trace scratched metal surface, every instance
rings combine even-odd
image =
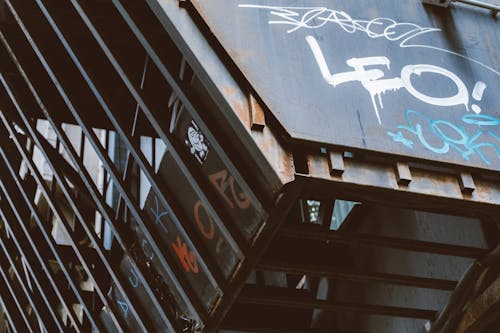
[[[354,150],[361,149],[420,159],[500,171],[500,109],[499,105],[500,77],[500,22],[485,10],[455,3],[450,9],[425,7],[418,1],[287,0],[271,1],[247,0],[230,1],[222,0],[203,1],[191,0],[194,5],[233,60],[293,140],[314,142]]]

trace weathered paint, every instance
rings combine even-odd
[[[500,113],[495,92],[500,89],[500,58],[494,47],[500,40],[497,33],[499,23],[484,10],[458,4],[446,9],[423,6],[420,1],[314,1],[271,1],[241,0],[228,3],[224,1],[195,1],[193,4],[266,105],[290,135],[293,141],[318,143],[350,149],[365,150],[499,171],[500,167]]]

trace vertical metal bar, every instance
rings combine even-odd
[[[17,230],[16,235],[18,237],[13,237],[12,239],[17,248],[19,252],[24,254],[28,261],[33,260],[30,258],[36,257],[49,281],[53,289],[60,301],[65,307],[67,309],[70,320],[75,326],[78,332],[80,332],[79,325],[76,315],[73,311],[72,306],[67,303],[65,298],[62,294],[52,276],[49,269],[41,256],[40,251],[36,251],[36,245],[30,239],[25,243],[29,243],[33,253],[30,255],[26,255],[18,239],[18,238],[23,236],[21,231]],[[4,210],[5,208],[0,207],[0,216],[6,221],[10,221],[9,217]],[[16,213],[15,215],[17,220],[21,222],[22,220]],[[9,228],[13,229],[13,226],[9,224]],[[21,223],[23,229],[26,227]],[[24,229],[25,234],[27,232]]]
[[[129,176],[129,171],[132,167],[131,153],[128,150],[127,153],[123,175],[123,180],[126,182]],[[130,135],[133,139],[136,134],[136,129],[138,125],[139,121],[139,110],[140,106],[137,102],[132,128],[130,131]],[[143,72],[140,85],[141,89],[143,88],[149,61],[149,57],[146,55]],[[122,196],[120,195],[118,199],[117,210],[119,212],[122,201]]]
[[[55,295],[62,306],[64,306],[68,312],[71,322],[75,325],[75,329],[80,332],[77,324],[76,316],[72,311],[72,307],[67,303],[65,298],[54,281],[49,270],[41,258],[39,253],[33,250],[35,248],[33,244],[30,245],[28,241],[23,241],[18,238],[22,238],[22,232],[19,231],[18,228],[14,228],[12,224],[9,224],[9,227],[14,229],[15,237],[11,237],[13,243],[20,255],[23,255],[28,263],[28,268],[32,276],[46,303],[50,301],[49,300],[46,293],[54,291]],[[13,219],[16,219],[12,213],[7,213],[5,205],[0,205],[0,215],[5,221]],[[0,239],[3,248],[7,249],[9,245]],[[33,262],[34,258],[38,259],[40,266],[40,268]],[[52,288],[49,292],[47,289],[49,283]],[[41,274],[42,270],[45,274],[45,281]],[[46,305],[50,307],[50,303]],[[21,245],[22,242],[24,246]]]
[[[149,296],[153,298],[155,301],[155,297],[149,286],[145,289],[147,289]],[[70,150],[68,152],[70,156],[70,158],[76,159],[79,157],[75,157],[75,152]],[[31,128],[29,122],[25,119],[24,120],[28,126],[29,130],[32,135],[35,130]],[[59,137],[61,138],[61,142],[66,143],[67,143],[68,139],[65,135],[63,137]],[[146,288],[147,284],[143,276],[138,274],[139,276]],[[84,168],[81,164],[81,161],[78,161],[79,165],[78,166],[85,174]],[[157,301],[156,301],[155,305],[159,308],[161,307]],[[122,241],[120,237],[118,237],[121,242],[121,245],[124,246],[124,242]],[[56,135],[60,135],[59,131],[56,128]],[[56,168],[56,177],[60,177],[58,173]],[[106,264],[109,260],[103,259],[103,260]],[[42,147],[42,153],[45,153],[45,151]],[[77,204],[73,202],[73,208]],[[98,246],[95,248],[99,251],[100,250]],[[34,140],[39,144],[38,139]],[[89,179],[88,173],[87,175],[87,179]],[[50,162],[50,158],[46,155],[49,160]],[[94,194],[98,192],[95,190]],[[103,212],[101,212],[105,215],[107,214]],[[67,200],[71,201],[71,198]],[[95,241],[95,238],[93,238],[93,241]],[[165,316],[164,318],[166,320],[167,320]],[[81,216],[80,219],[82,219]],[[126,249],[125,246],[124,249]],[[78,215],[78,210],[77,213]],[[123,234],[125,233],[120,233]]]
[[[50,234],[45,229],[43,222],[40,217],[38,211],[31,203],[30,199],[24,191],[21,183],[15,171],[10,164],[9,160],[2,147],[0,149],[0,153],[9,172],[21,195],[28,206],[42,234],[55,258],[74,292],[78,300],[83,305],[87,304],[81,294],[80,291],[72,279],[71,275],[65,265],[56,248],[57,246],[54,242]],[[99,327],[95,322],[92,315],[87,306],[83,306],[84,311],[91,321],[96,329]],[[10,199],[9,203],[15,211],[16,204]],[[3,183],[0,182],[0,185],[6,194],[8,193]],[[28,237],[31,238],[29,235],[29,231],[24,230]],[[5,120],[0,112],[0,116]]]
[[[19,302],[19,298],[17,297],[15,292],[10,282],[1,265],[0,266],[0,274],[2,278],[1,280],[0,278],[0,287],[2,287],[2,290],[8,290],[11,296],[19,311],[20,315],[25,323],[27,328],[29,332],[33,333],[34,332],[32,328],[24,310],[22,306]]]
[[[37,93],[24,72],[24,71],[17,61],[16,63],[21,75],[25,80],[29,88],[43,112],[46,116],[56,133],[56,134],[63,144],[73,162],[80,170],[84,177],[82,179],[85,185],[89,191],[95,203],[106,220],[112,222],[113,228],[117,231],[118,222],[113,220],[113,219],[109,213],[107,208],[101,201],[93,183],[89,181],[90,177],[82,164],[82,154],[76,157],[78,155],[69,141],[66,135],[62,132],[61,132],[41,101]],[[154,294],[142,274],[138,272],[139,278],[144,285],[149,295],[153,300],[159,310],[161,307]],[[127,235],[127,233],[117,232],[116,235],[118,241],[124,250],[126,250],[130,244],[122,239],[122,235]],[[0,36],[6,48],[10,49],[0,32]],[[33,129],[30,128],[30,124],[25,122],[28,127],[33,133]],[[164,320],[168,323],[168,319],[164,316]],[[12,57],[16,57],[10,52]],[[82,138],[82,146],[84,142]]]
[[[129,79],[125,69],[121,66],[104,41],[103,37],[99,33],[77,0],[71,0],[74,7],[113,67],[133,97],[140,105],[143,112],[164,143],[179,167],[200,199],[203,201],[206,209],[217,221],[221,221],[220,216],[192,176],[187,166],[182,159],[163,129],[135,86]],[[137,162],[149,180],[155,192],[161,194],[162,192],[154,175],[154,170],[141,155],[134,152]],[[241,249],[245,252],[246,244],[236,244],[234,240],[239,236],[235,234],[231,234],[223,223],[219,223],[222,232],[229,243],[234,247]],[[178,92],[186,99],[182,101],[188,106],[190,110],[194,110],[192,103],[187,98],[182,91]],[[112,112],[108,115],[115,127],[120,126]],[[120,129],[119,131],[128,145],[135,146]],[[171,85],[178,94],[176,87],[180,89],[174,80],[175,85]],[[162,200],[160,194],[160,198],[164,206],[168,206],[167,202]],[[217,142],[213,137],[211,143],[216,146]],[[219,277],[218,282],[224,286],[224,282]],[[252,199],[256,200],[251,192],[248,192]],[[84,76],[86,80],[90,80],[85,72]],[[83,75],[84,69],[79,67]],[[100,93],[93,89],[93,93]],[[233,174],[238,175],[235,170]],[[73,53],[72,58],[76,59]],[[109,111],[106,106],[105,111]],[[207,136],[210,131],[206,131]],[[74,64],[80,65],[79,62]],[[202,123],[201,119],[197,120]]]
[[[129,302],[131,305],[132,313],[135,310],[132,302],[129,301]],[[141,323],[141,325],[143,325],[141,320],[139,319],[141,318],[137,318],[139,323]],[[89,272],[91,271],[87,269],[87,273],[88,272],[91,277],[93,275]],[[82,262],[82,263],[85,268],[85,262]],[[23,113],[21,112],[23,111],[19,110],[21,114]],[[123,288],[121,287],[119,288],[122,289],[123,292]],[[103,293],[103,297],[105,297],[104,295]],[[145,329],[144,325],[143,328],[144,329]],[[82,153],[81,158],[83,155]],[[42,186],[43,188],[43,185],[39,185]],[[53,208],[55,208],[54,206]],[[105,301],[104,303],[106,303]],[[136,312],[135,314],[137,314]],[[49,200],[50,202],[50,199]],[[127,299],[128,301],[128,298]]]
[[[57,188],[56,183],[54,180],[53,170],[51,175],[50,190],[50,194],[48,194],[52,197],[55,197]],[[48,209],[47,212],[47,220],[49,223],[53,221],[54,215],[52,209]],[[0,79],[1,81],[5,80],[1,77],[1,73],[0,75]],[[49,127],[46,131],[50,131]],[[26,156],[29,158],[29,155]],[[56,142],[56,146],[57,148],[57,144]]]
[[[86,233],[89,237],[105,267],[105,268],[111,276],[115,284],[125,300],[130,304],[130,310],[135,309],[134,303],[130,299],[120,280],[118,273],[116,273],[105,254],[104,255],[105,250],[101,246],[97,236],[92,228],[87,225],[83,216],[79,210],[77,204],[71,195],[71,191],[65,181],[64,177],[60,175],[55,164],[51,160],[47,150],[41,142],[35,129],[32,128],[29,122],[22,113],[20,107],[18,107],[18,112],[34,142],[45,157],[50,166],[53,170],[54,176],[58,182],[75,215]],[[44,187],[43,181],[32,163],[28,162],[30,170],[34,175],[38,184],[42,189],[45,195],[49,196]],[[24,158],[28,158],[25,151],[22,150],[22,146],[17,146]],[[69,227],[66,221],[58,213],[58,216],[68,230]],[[50,206],[56,209],[55,205],[52,201],[50,197],[47,197]],[[9,131],[13,139],[17,144],[15,134],[10,128]],[[163,318],[168,326],[169,325],[169,321],[163,313]],[[159,302],[157,302],[158,308],[161,312],[161,306],[159,306]],[[75,247],[77,242],[73,240]],[[88,275],[95,280],[91,274]],[[70,230],[66,231],[71,235]],[[65,136],[64,141],[68,139]],[[68,153],[73,155],[72,151]],[[8,94],[13,98],[12,94]],[[103,303],[107,306],[107,302]]]
[[[101,105],[117,131],[120,135],[142,170],[150,182],[162,205],[167,208],[180,230],[184,230],[183,229],[165,198],[161,189],[153,168],[146,160],[135,143],[131,140],[129,136],[122,128],[116,116],[106,103],[94,85],[87,72],[82,65],[64,37],[55,24],[51,22],[52,27],[65,47],[68,53]],[[228,231],[215,210],[190,174],[187,167],[180,157],[170,141],[162,130],[164,142],[169,147],[169,151],[186,177],[198,196],[204,201],[205,207],[215,220],[219,221],[218,225],[226,240],[230,244],[232,248],[240,250],[245,244],[236,244],[233,237]],[[153,115],[152,113],[130,81],[111,53],[88,17],[79,4],[72,1],[80,16],[97,41],[109,60],[113,65],[127,87],[148,117]],[[199,263],[203,268],[210,280],[214,281],[224,290],[226,282],[217,268],[210,266],[215,266],[207,255],[198,251],[198,254],[203,258],[203,262]],[[129,207],[135,218],[139,221],[142,229],[141,220],[137,218],[138,211],[136,209],[132,210],[128,201]],[[197,237],[190,237],[186,239],[189,242],[196,242]],[[144,233],[149,242],[149,229]],[[155,122],[154,126],[160,128],[160,126],[153,117]],[[47,12],[46,17],[50,21],[49,17]],[[194,246],[198,249],[203,246]],[[36,1],[40,4],[40,0]],[[211,268],[207,270],[207,266]]]
[[[243,180],[243,178],[229,158],[208,129],[193,104],[188,98],[181,86],[167,68],[139,28],[119,0],[112,0],[113,3],[138,40],[149,55],[149,56],[167,82],[172,88],[190,114],[199,125],[207,136],[209,140],[217,149],[220,153],[223,163],[228,167],[228,171],[238,180]],[[253,202],[259,202],[254,193],[244,181],[239,184],[245,193],[247,193]],[[162,138],[161,132],[163,132],[163,129],[154,127]],[[142,109],[147,115],[146,110]],[[148,114],[148,120],[150,117]]]
[[[24,282],[22,277],[17,268],[15,263],[10,254],[8,250],[0,237],[0,246],[4,253],[0,253],[0,258],[4,263],[5,261],[3,257],[4,255],[10,264],[17,278],[22,289],[30,303],[36,315],[43,324],[44,327],[50,329],[49,332],[56,329],[60,332],[65,332],[60,321],[61,318],[55,314],[50,303],[47,298],[40,284],[30,269],[31,278],[40,292],[40,296],[43,300],[50,315],[49,317],[41,314],[46,311],[39,310],[37,305],[35,301],[30,295],[30,293]],[[53,323],[46,324],[44,320],[50,320],[50,317],[53,319]],[[34,298],[36,295],[34,292]]]
[[[105,214],[106,217],[110,220],[112,220],[111,216],[107,213],[106,214],[106,210],[103,205],[102,207],[101,205],[101,212]],[[67,138],[68,137],[62,136],[65,137],[65,140],[63,139],[67,149],[71,152],[72,148],[68,142]],[[123,247],[126,248],[131,245],[130,242],[124,242],[121,238],[119,239]],[[86,172],[84,168],[77,162],[74,162],[81,168],[81,172]],[[94,196],[94,200],[95,198],[98,205],[101,204],[100,200],[96,199]],[[60,131],[57,131],[57,133],[61,138],[61,134]],[[93,184],[85,184],[91,188]],[[91,179],[90,178],[87,173],[87,179]],[[47,112],[48,118],[48,119],[52,119],[49,116]],[[127,234],[122,232],[122,236]],[[52,121],[53,127],[55,123]],[[97,196],[96,192],[93,193]],[[117,225],[117,223],[114,224]]]
[[[16,322],[10,312],[10,309],[8,308],[3,300],[2,295],[0,295],[0,307],[2,310],[4,315],[7,319],[8,325],[13,328],[15,329],[16,327],[15,322]],[[4,290],[4,288],[2,288],[0,289]],[[5,332],[7,331],[3,332],[1,333],[7,333]]]
[[[194,297],[187,297],[186,292],[190,288],[184,282],[176,278],[157,245],[155,238],[149,231],[145,225],[143,215],[135,206],[129,195],[114,166],[107,155],[103,152],[102,147],[98,144],[94,134],[86,125],[71,102],[45,59],[27,31],[24,28],[23,30],[31,46],[44,67],[47,73],[56,86],[61,96],[77,122],[82,128],[85,134],[91,143],[110,174],[119,191],[123,193],[126,201],[134,216],[137,220],[148,241],[153,248],[154,253],[157,255],[165,271],[169,273],[169,277],[179,286],[179,292],[184,295],[184,299],[192,311],[202,316],[204,312],[199,304],[196,305],[197,311],[193,305]],[[126,134],[121,131],[120,135],[126,138]],[[138,156],[136,150],[131,150],[137,156]],[[10,0],[4,0],[9,4]],[[19,20],[18,24],[23,25]],[[129,146],[133,146],[129,141]],[[165,207],[170,207],[166,203]]]
[[[85,135],[82,130],[80,134],[81,137],[80,146],[78,157],[79,155],[79,159],[83,164],[84,159],[85,143],[86,142],[85,137]]]
[[[5,184],[11,184],[11,181],[6,181],[4,180],[2,184],[0,184],[6,196],[7,200],[10,204],[11,209],[15,210],[17,206],[12,206],[18,201],[12,201],[12,200]],[[16,217],[24,232],[28,234],[29,232],[24,224],[23,219],[20,214],[16,212]],[[17,237],[21,235],[18,233],[12,233],[12,238],[15,242],[20,252],[23,253],[22,248],[17,241]],[[77,328],[79,327],[77,319],[75,321],[76,316],[70,313],[70,317],[73,322]],[[3,210],[0,210],[1,216],[7,221],[9,221],[8,217],[4,214]],[[3,144],[9,143],[9,140],[3,140]],[[4,149],[3,146],[0,150],[1,153],[4,154]],[[25,255],[26,260],[31,257]],[[39,258],[41,263],[44,261],[40,258]],[[33,248],[35,248],[32,242],[31,244]],[[47,274],[49,274],[47,268],[46,270]],[[55,284],[52,280],[53,286],[55,286]],[[3,159],[5,160],[4,155],[2,155]],[[1,112],[0,116],[4,116]],[[68,306],[66,303],[65,305],[67,308]],[[20,177],[17,175],[16,173],[16,177]],[[77,332],[80,332],[79,328]],[[38,255],[38,252],[35,253]]]
[[[74,249],[81,264],[89,276],[93,281],[95,287],[104,304],[109,306],[106,295],[85,259],[78,245],[78,241],[73,238],[73,233],[69,225],[64,216],[52,199],[51,194],[47,188],[39,172],[27,155],[18,141],[15,133],[10,128],[8,123],[3,114],[0,115],[5,126],[8,130],[19,151],[23,157],[38,184],[46,198],[49,205],[63,225],[66,232],[70,237],[73,249]],[[37,146],[44,154],[45,150],[36,136],[36,133],[31,132],[32,138],[37,145]],[[82,215],[78,212],[77,216],[87,230],[86,231],[95,239],[90,228],[85,223]],[[22,118],[25,118],[21,108],[18,105],[11,93],[9,93],[14,103]],[[65,191],[68,193],[69,189],[66,187],[65,180],[58,177],[58,180],[61,185],[65,187]],[[54,174],[57,170],[54,165],[52,165],[49,156],[45,155],[47,161],[52,168]],[[6,86],[6,82],[0,73],[0,81]],[[116,318],[116,324],[119,326],[124,326],[124,324],[119,322],[119,318]],[[75,208],[78,206],[73,202]],[[4,162],[8,165],[8,160]],[[76,214],[79,209],[75,209]],[[138,322],[141,322],[137,316]],[[143,323],[143,329],[146,329]],[[22,192],[22,184],[20,189]],[[99,244],[95,241],[95,245]],[[139,314],[135,313],[134,316]],[[27,119],[22,120],[27,121]]]
[[[164,195],[160,183],[155,174],[154,169],[144,157],[137,145],[123,129],[119,122],[119,118],[112,110],[102,97],[100,92],[96,88],[88,72],[87,72],[55,23],[50,22],[52,27],[65,47],[68,53],[99,102],[106,114],[134,157],[136,162],[147,177],[159,199],[162,205],[165,206],[173,218],[174,223],[178,224],[180,230],[186,231],[179,222]],[[149,120],[153,127],[161,128],[161,126],[154,117],[151,111],[142,98],[124,71],[113,56],[100,35],[92,24],[89,18],[77,2],[72,1],[75,8],[106,56],[113,66],[127,88]],[[159,133],[166,144],[167,148],[186,177],[196,193],[204,202],[207,210],[217,221],[221,221],[219,215],[201,190],[196,182],[191,175],[186,165],[174,147],[171,141],[166,136],[164,131],[160,129]],[[230,235],[224,224],[220,222],[221,231],[225,237],[227,242],[234,248],[242,249],[246,245],[234,243],[234,235]],[[215,279],[218,285],[223,288],[226,283],[219,273],[217,268],[211,267],[210,272],[214,274],[209,276],[211,280]],[[199,253],[206,265],[210,265],[211,261],[203,253]],[[197,244],[196,237],[188,237],[192,242]],[[49,14],[47,13],[47,20],[51,21]],[[194,247],[201,248],[201,244]],[[37,0],[37,4],[42,2]]]

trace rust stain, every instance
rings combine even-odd
[[[457,329],[457,333],[463,333],[479,319],[489,308],[495,304],[500,301],[500,278],[496,278],[498,279],[488,287],[477,299],[473,301],[467,309]]]
[[[250,110],[251,116],[251,129],[253,130],[262,132],[266,125],[265,117],[265,113],[263,108],[257,99],[251,94],[249,97]]]
[[[284,184],[293,181],[294,177],[294,170],[292,154],[284,149],[275,136],[269,127],[265,126],[265,119],[264,110],[258,101],[253,96],[242,97],[244,96],[239,88],[229,85],[221,86],[221,91],[229,102],[233,111],[251,134],[255,142],[279,177]],[[257,130],[251,130],[254,120],[259,127]],[[252,115],[252,104],[257,114]]]
[[[224,86],[222,90],[226,99],[229,101],[232,108],[235,113],[241,121],[245,126],[246,128],[250,128],[250,112],[248,104],[246,100],[242,100],[238,95],[241,96],[241,92],[239,95],[237,89],[231,86]]]
[[[294,170],[293,158],[292,154],[283,147],[276,138],[270,129],[267,126],[262,132],[256,131],[252,131],[252,135],[256,143],[274,170],[278,175],[282,183],[285,184],[294,180],[295,168]]]

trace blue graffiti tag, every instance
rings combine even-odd
[[[139,279],[136,272],[131,268],[130,267],[130,272],[133,274],[129,276],[129,281],[133,288],[137,288],[139,284]],[[132,278],[133,276],[133,280]]]
[[[147,256],[147,260],[150,261],[154,258],[154,252],[152,250],[150,251],[147,250],[147,247],[150,247],[148,242],[144,239],[143,238],[141,245],[141,249],[142,247],[143,253]]]
[[[492,148],[500,160],[500,148],[496,143],[492,143],[491,139],[500,142],[500,136],[484,127],[490,128],[500,125],[500,119],[489,115],[469,114],[464,115],[461,119],[464,123],[458,126],[446,120],[434,120],[418,111],[411,110],[407,110],[405,114],[406,121],[406,125],[401,125],[396,128],[403,130],[415,135],[423,146],[429,150],[437,154],[447,154],[452,149],[458,152],[465,160],[469,160],[473,155],[477,154],[488,166],[492,163],[484,154],[482,148]],[[414,149],[414,141],[405,137],[401,130],[396,133],[386,132],[394,141],[401,143],[410,149]],[[477,127],[471,136],[463,124],[472,125]],[[426,137],[423,130],[428,130],[432,133],[432,137]],[[485,142],[488,138],[490,142]]]
[[[162,217],[168,215],[168,212],[166,211],[160,211],[158,200],[156,196],[155,197],[155,209],[151,208],[150,209],[155,218],[155,224],[159,224],[166,233],[168,233],[168,231],[161,220]]]
[[[393,138],[393,141],[402,143],[403,144],[407,147],[411,149],[413,149],[414,142],[413,141],[406,138],[401,131],[396,132],[398,133],[387,132],[387,134]]]
[[[121,300],[117,300],[117,303],[121,309],[123,313],[125,318],[129,317],[128,316],[129,307],[127,303]]]

